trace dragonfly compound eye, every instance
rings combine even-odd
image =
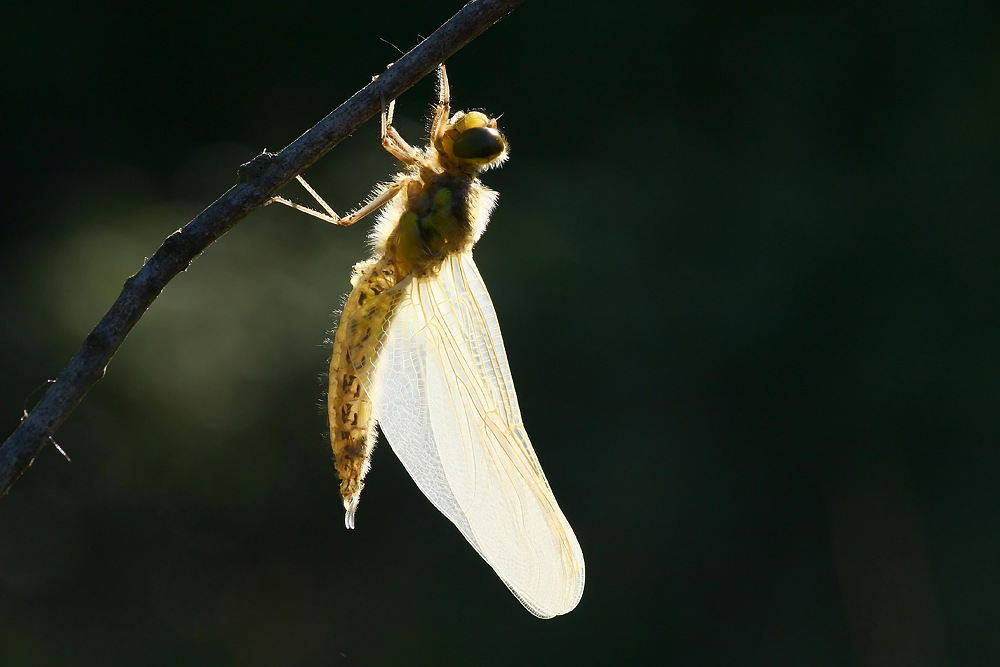
[[[505,148],[503,139],[497,129],[486,127],[475,127],[464,131],[454,140],[453,152],[456,157],[473,160],[491,160],[501,154]]]

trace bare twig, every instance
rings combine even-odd
[[[382,103],[395,99],[449,57],[519,5],[524,0],[473,0],[429,37],[399,59],[373,82],[358,92],[279,153],[264,153],[240,169],[238,183],[185,226],[169,236],[138,272],[127,280],[120,295],[40,402],[25,418],[0,449],[0,496],[5,495],[11,486],[30,465],[42,448],[96,382],[102,378],[109,362],[135,324],[170,280],[184,269],[212,243],[255,209],[263,205],[280,188],[319,159],[368,120],[380,112]]]

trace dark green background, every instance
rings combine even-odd
[[[354,532],[346,532],[320,407],[327,334],[354,262],[364,257],[365,224],[339,230],[288,210],[263,210],[241,223],[170,284],[58,437],[72,464],[49,446],[0,506],[0,665],[670,664],[681,665],[1000,665],[1000,658],[1000,33],[996,2],[577,3],[531,0],[448,62],[456,105],[502,112],[512,160],[484,180],[501,192],[500,206],[476,254],[499,313],[528,431],[587,558],[588,590],[573,613],[547,622],[530,617],[455,530],[423,499],[387,446],[378,448]],[[284,147],[398,56],[380,37],[407,49],[457,10],[460,2],[18,3],[0,27],[0,211],[0,431],[11,432],[30,393],[58,373],[146,255],[233,183],[237,166],[265,148]],[[307,174],[335,207],[345,211],[395,169],[370,122]],[[400,99],[397,125],[407,138],[421,138],[434,84],[427,79]]]

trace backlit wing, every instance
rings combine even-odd
[[[406,285],[379,352],[369,391],[375,405],[376,416],[391,446],[423,493],[452,521],[531,613],[546,618],[566,613],[576,606],[584,589],[584,560],[578,541],[553,496],[524,429],[495,311],[470,252],[448,257],[437,275],[415,279]]]

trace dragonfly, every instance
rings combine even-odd
[[[352,289],[345,302],[334,338],[329,374],[328,409],[331,441],[344,504],[346,528],[353,528],[379,425],[390,445],[420,490],[457,528],[529,611],[542,619],[564,614],[576,607],[584,590],[585,568],[581,547],[551,490],[524,427],[495,309],[471,251],[485,230],[498,195],[480,182],[478,174],[506,162],[510,148],[495,119],[479,111],[451,113],[450,89],[445,65],[439,67],[438,101],[434,107],[427,147],[412,147],[392,125],[394,100],[381,112],[381,143],[405,168],[388,183],[378,185],[368,200],[352,213],[341,218],[300,175],[297,179],[324,211],[318,211],[278,196],[272,200],[337,225],[351,225],[378,210],[378,219],[371,234],[372,258],[353,266]]]

